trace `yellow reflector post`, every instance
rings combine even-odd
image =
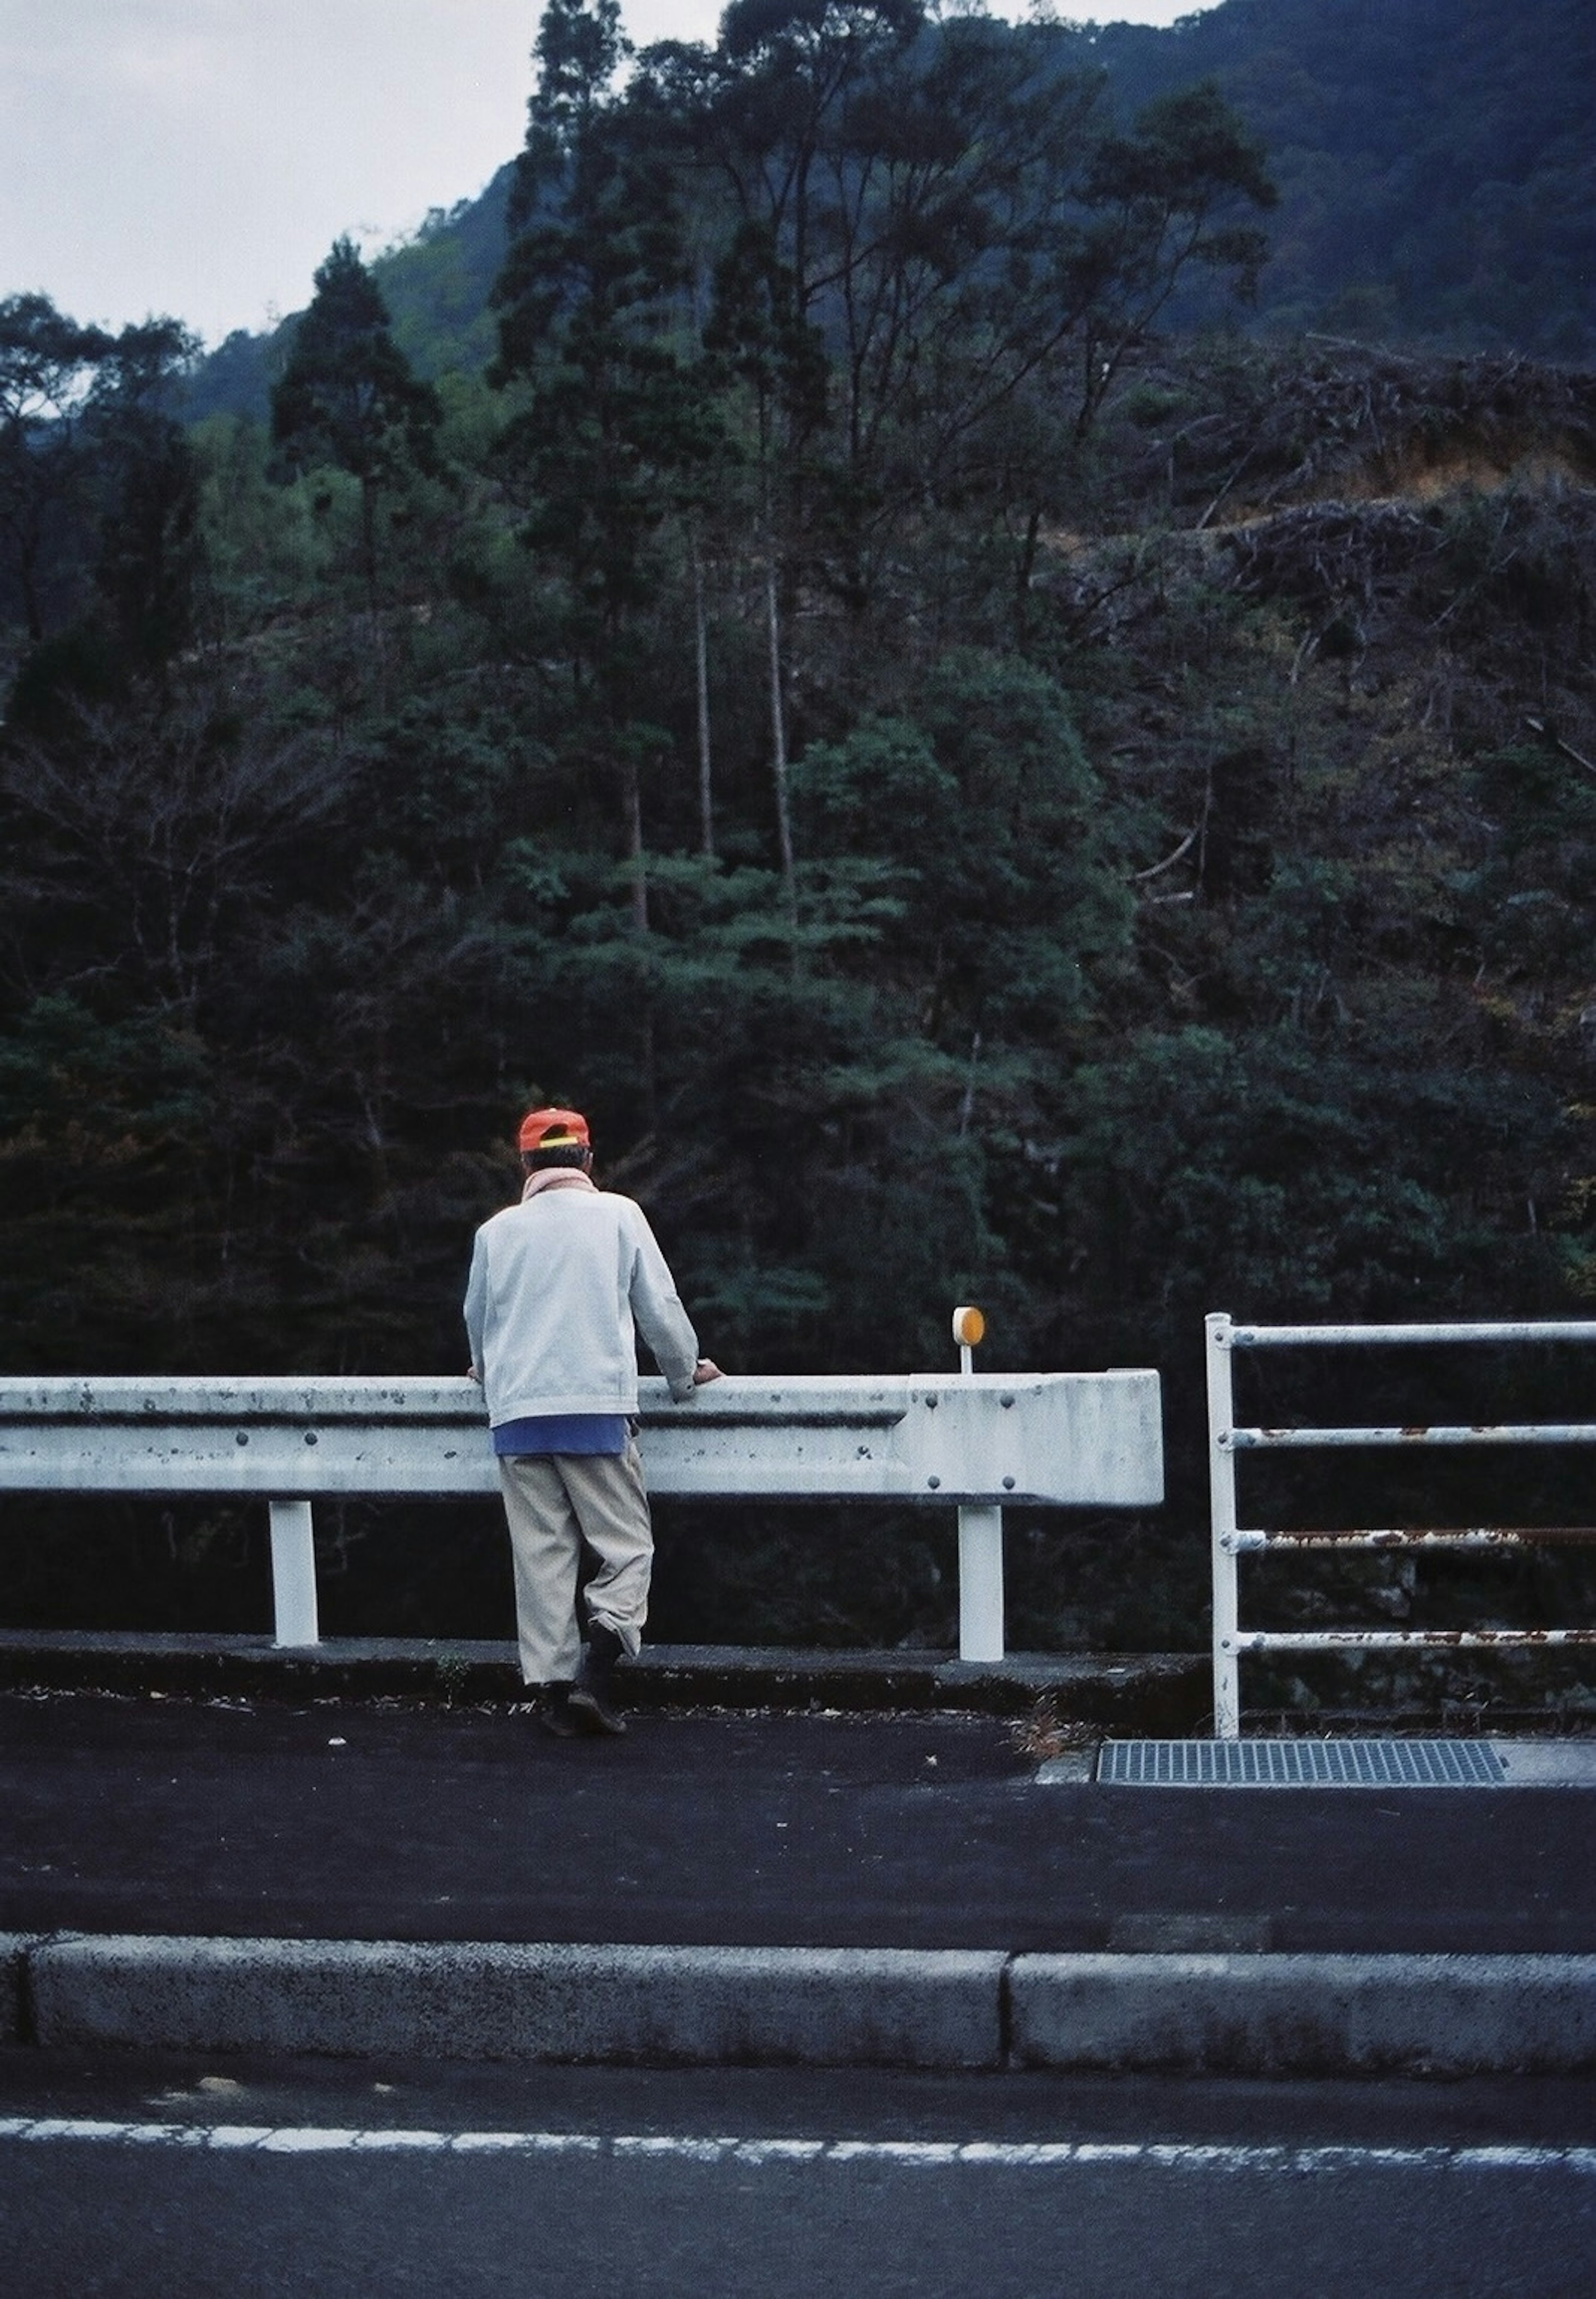
[[[981,1309],[973,1306],[960,1306],[954,1310],[952,1322],[952,1336],[956,1343],[962,1347],[978,1346],[985,1337],[986,1321]]]

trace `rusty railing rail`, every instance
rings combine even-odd
[[[1433,1647],[1500,1649],[1596,1644],[1596,1628],[1559,1629],[1246,1631],[1240,1623],[1238,1557],[1246,1554],[1316,1550],[1409,1551],[1512,1549],[1538,1545],[1596,1541],[1596,1527],[1360,1528],[1290,1532],[1239,1526],[1236,1461],[1242,1454],[1277,1449],[1341,1447],[1575,1446],[1596,1444],[1596,1423],[1344,1427],[1246,1427],[1234,1424],[1234,1352],[1248,1349],[1535,1342],[1596,1343],[1596,1322],[1337,1326],[1244,1325],[1218,1312],[1206,1319],[1211,1522],[1214,1731],[1218,1739],[1240,1737],[1240,1657],[1273,1651],[1407,1650]]]

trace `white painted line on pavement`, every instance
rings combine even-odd
[[[195,2125],[54,2117],[0,2117],[0,2143],[73,2142],[205,2150],[248,2149],[286,2154],[379,2152],[603,2157],[614,2161],[735,2164],[757,2167],[794,2163],[875,2164],[910,2169],[1034,2170],[1126,2168],[1293,2175],[1390,2170],[1404,2172],[1560,2172],[1596,2179],[1596,2147],[1535,2145],[1390,2145],[1163,2142],[979,2141],[730,2137],[705,2135],[606,2135],[581,2132],[445,2131],[393,2127],[369,2129],[337,2127]]]

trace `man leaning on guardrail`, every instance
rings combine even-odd
[[[646,1613],[653,1560],[652,1524],[635,1430],[639,1401],[636,1333],[642,1332],[677,1404],[720,1373],[705,1357],[643,1210],[629,1198],[595,1187],[588,1121],[573,1108],[541,1108],[525,1116],[518,1138],[526,1180],[520,1202],[491,1217],[477,1232],[464,1307],[472,1376],[483,1384],[512,1548],[521,1671],[546,1728],[560,1736],[625,1731],[614,1705],[612,1672],[621,1653],[636,1656]],[[578,1615],[578,1572],[584,1545],[598,1561],[584,1593],[589,1635],[582,1645]]]

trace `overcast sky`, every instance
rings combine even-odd
[[[475,195],[521,145],[540,0],[0,0],[0,296],[38,288],[77,320],[116,327],[158,312],[177,315],[213,345],[233,328],[259,329],[309,301],[312,273],[338,234],[351,233],[370,255],[416,228],[429,209]],[[712,38],[722,0],[622,0],[625,28],[639,46],[664,37]],[[1199,11],[1200,0],[1082,0],[1056,12],[1160,24]],[[1002,13],[1024,14],[1026,0],[1004,0]]]

